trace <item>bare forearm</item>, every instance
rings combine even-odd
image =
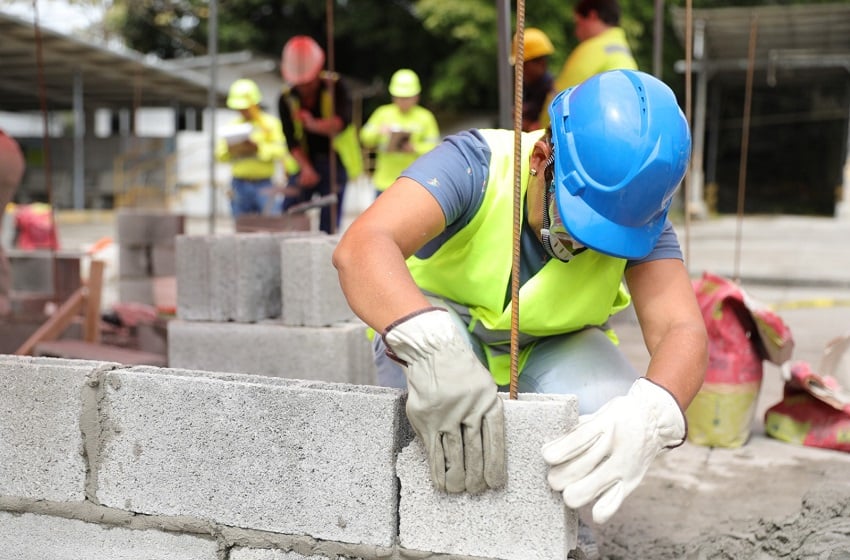
[[[707,363],[708,355],[704,329],[699,325],[686,324],[673,327],[651,352],[651,359],[646,373],[647,377],[669,390],[684,411],[701,388]]]
[[[419,309],[427,307],[429,303],[410,275],[399,247],[388,238],[378,236],[361,239],[356,235],[350,235],[343,238],[335,251],[333,261],[339,273],[340,284],[350,306],[357,316],[370,326],[380,332],[395,320]]]

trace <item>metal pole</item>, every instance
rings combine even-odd
[[[512,41],[511,26],[511,0],[496,0],[497,6],[498,59],[497,64],[498,72],[499,112],[498,127],[505,129],[510,129],[513,121],[513,107],[511,73],[511,66],[509,62],[510,50],[510,45]]]
[[[209,193],[210,197],[209,234],[215,233],[217,208],[217,193],[215,172],[216,168],[215,154],[216,142],[217,83],[217,29],[218,25],[217,0],[210,0],[209,13],[209,32],[208,36],[209,70],[208,101],[209,125]]]
[[[73,103],[74,125],[73,154],[73,207],[79,211],[85,208],[84,196],[85,158],[85,114],[83,90],[83,75],[78,69],[74,74],[73,85]]]
[[[742,127],[741,148],[738,182],[737,217],[737,224],[735,242],[734,282],[740,282],[740,269],[742,234],[746,185],[747,165],[751,109],[754,67],[755,63],[755,53],[758,30],[758,14],[752,13],[749,38],[748,62],[745,86],[745,95]]]
[[[660,79],[662,78],[663,47],[664,27],[664,0],[654,0],[655,8],[653,30],[653,62],[652,71],[654,76]]]
[[[332,77],[327,83],[331,87],[330,102],[331,119],[335,119],[336,111],[335,102],[336,80],[342,77],[335,77],[334,22],[333,0],[326,0],[326,22],[328,74]],[[333,234],[337,232],[337,221],[340,210],[338,192],[337,155],[333,145],[335,140],[336,133],[331,133],[329,139],[330,145],[329,154],[329,169],[330,191],[334,196],[334,200],[329,209],[330,222],[329,227],[329,233]]]

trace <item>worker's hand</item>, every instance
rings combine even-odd
[[[304,189],[312,189],[317,186],[321,178],[315,168],[311,165],[303,165],[298,175],[298,179],[297,180],[298,186]]]
[[[409,391],[406,408],[409,421],[426,446],[432,481],[437,489],[454,493],[466,491],[476,493],[503,486],[506,478],[505,462],[504,419],[502,401],[497,394],[497,387],[491,376],[478,359],[446,310],[438,308],[426,308],[390,325],[383,335],[390,357],[404,362]]]
[[[640,378],[634,383],[626,396],[614,398],[593,414],[580,417],[578,425],[569,433],[545,445],[542,450],[544,460],[551,466],[548,477],[549,484],[555,491],[561,491],[566,506],[575,509],[597,500],[592,509],[593,518],[596,523],[604,523],[610,519],[625,499],[639,484],[655,457],[664,450],[682,445],[686,435],[686,420],[676,401],[668,391],[646,378]]]

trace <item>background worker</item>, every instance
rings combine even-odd
[[[389,187],[405,168],[423,154],[434,148],[440,140],[440,132],[434,113],[418,104],[421,88],[419,77],[412,69],[400,69],[392,75],[388,88],[389,92],[392,97],[392,103],[380,106],[371,115],[360,131],[361,144],[368,148],[377,148],[376,162],[372,180],[378,196]]]
[[[338,75],[322,71],[325,61],[325,51],[310,36],[294,36],[283,47],[280,70],[285,84],[277,104],[287,142],[300,170],[290,181],[290,187],[297,187],[299,193],[285,197],[284,210],[295,204],[310,200],[314,194],[327,195],[333,192],[331,181],[331,159],[335,161],[335,176],[337,198],[336,209],[342,208],[346,183],[362,172],[362,157],[358,140],[352,124],[352,103],[345,85]],[[331,233],[337,230],[342,212],[336,211],[336,223],[331,224],[331,208],[325,205],[320,213],[320,230]],[[332,147],[338,153],[331,158]]]
[[[579,0],[573,11],[575,34],[579,42],[568,57],[555,81],[555,89],[559,91],[578,84],[593,75],[615,69],[639,69],[627,41],[624,30],[619,26],[620,16],[620,8],[617,0]]]
[[[690,152],[690,132],[672,90],[649,74],[619,70],[598,75],[556,97],[550,108],[551,130],[522,134],[522,223],[519,392],[576,394],[582,416],[575,429],[543,447],[544,459],[551,465],[549,483],[573,509],[594,501],[593,518],[605,523],[640,481],[656,455],[685,441],[686,427],[683,412],[700,388],[708,359],[705,328],[673,228],[667,217],[671,200],[684,174]],[[388,380],[401,362],[408,389],[407,415],[426,448],[434,486],[449,492],[476,492],[504,485],[504,432],[502,402],[496,391],[509,383],[513,196],[513,131],[474,130],[453,135],[422,157],[348,227],[332,257],[351,309],[377,332],[375,347],[395,360],[377,360],[381,379]],[[605,332],[608,317],[628,306],[632,300],[651,359],[641,378]]]
[[[238,79],[231,85],[226,102],[228,108],[239,112],[240,116],[230,124],[229,130],[235,134],[230,139],[222,137],[217,141],[216,160],[231,163],[232,180],[231,207],[233,217],[237,218],[244,214],[281,214],[281,209],[274,199],[276,195],[273,183],[278,161],[283,162],[288,172],[294,172],[296,168],[288,153],[279,119],[263,111],[259,105],[262,99],[261,93],[256,83],[248,79]]]
[[[522,131],[540,130],[540,116],[546,112],[546,101],[551,99],[554,95],[554,78],[548,69],[548,57],[554,53],[554,48],[548,36],[540,29],[530,27],[525,29],[524,34],[523,47],[524,51],[523,78]],[[517,38],[515,34],[512,46],[511,64],[515,64],[517,45]]]
[[[559,92],[569,87],[575,86],[592,76],[604,72],[617,69],[639,69],[627,41],[624,30],[619,26],[620,16],[620,7],[616,0],[579,0],[573,11],[575,35],[580,42],[569,55],[555,81],[554,91]],[[540,124],[544,127],[549,125],[548,113],[544,110],[540,118]],[[543,107],[548,107],[553,93],[545,103]]]
[[[5,209],[12,199],[21,181],[25,168],[25,162],[20,146],[15,140],[0,129],[0,228],[2,228],[2,221],[5,215]],[[11,311],[10,295],[11,291],[11,276],[9,262],[1,243],[0,246],[0,316],[8,315]]]

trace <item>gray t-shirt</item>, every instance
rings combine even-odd
[[[473,129],[448,136],[440,145],[422,156],[401,174],[415,181],[427,189],[437,200],[445,216],[447,228],[415,254],[421,258],[427,258],[440,248],[443,243],[470,222],[482,203],[489,178],[490,148],[478,130]],[[527,216],[523,216],[521,240],[521,265],[520,278],[522,284],[539,271],[548,259],[544,248],[528,224]],[[677,236],[671,222],[667,220],[661,235],[654,249],[645,257],[627,262],[627,268],[642,263],[660,259],[683,258]]]

